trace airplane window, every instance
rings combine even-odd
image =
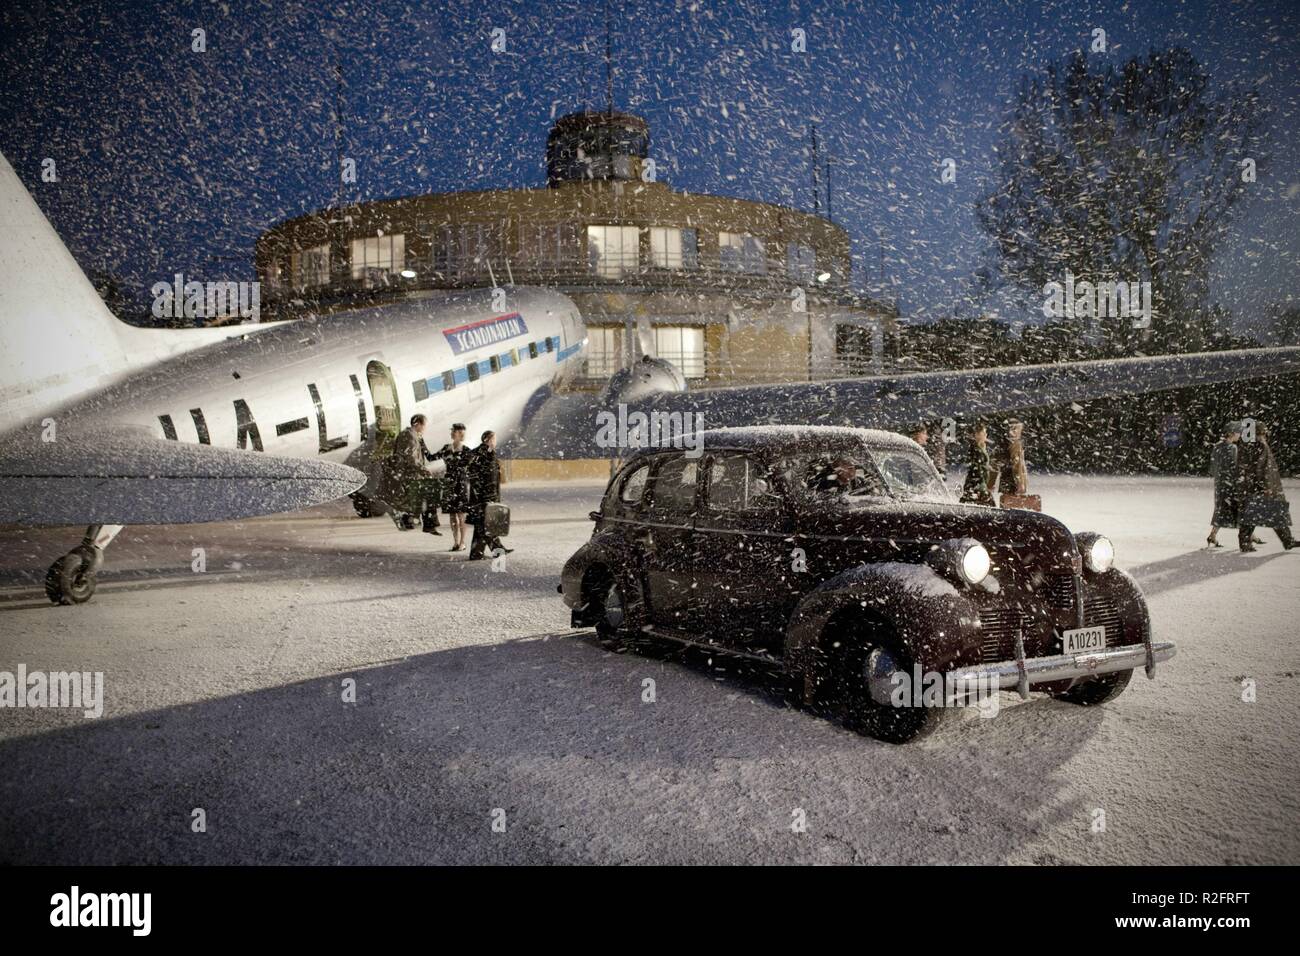
[[[416,401],[422,401],[428,398],[429,394],[428,386],[426,380],[422,379],[414,382],[413,385],[414,396]]]
[[[480,375],[478,363],[472,363],[466,367],[469,382],[476,382],[480,377]]]
[[[170,415],[165,414],[158,416],[165,438],[172,441],[176,441],[178,437],[173,421]]]
[[[548,337],[545,341],[545,348],[548,353],[552,352],[554,349],[554,341],[552,337]]]
[[[501,368],[500,361],[498,356],[490,356],[489,362],[490,372],[495,373],[499,372]]]
[[[443,390],[451,390],[455,385],[455,379],[454,372],[449,370],[442,373]]]
[[[530,342],[529,345],[529,357],[532,359],[536,359],[538,356],[538,344],[535,342]]]

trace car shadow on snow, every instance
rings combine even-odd
[[[863,738],[783,702],[773,675],[718,659],[653,648],[613,653],[587,634],[547,637],[439,651],[380,666],[188,704],[114,717],[112,672],[106,675],[107,717],[92,721],[64,712],[40,715],[58,727],[0,742],[0,862],[91,864],[160,863],[925,862],[998,862],[1063,820],[1087,827],[1087,809],[1066,795],[1062,766],[1097,732],[1105,713],[1037,699],[984,721],[971,712],[922,743],[898,747]],[[207,832],[192,832],[193,810],[203,809]],[[356,680],[356,703],[343,702],[346,678]]]

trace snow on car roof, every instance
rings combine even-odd
[[[920,448],[917,444],[905,436],[885,430],[835,426],[795,425],[765,425],[707,430],[699,434],[705,448],[765,448],[794,446],[822,446],[849,443],[877,446]]]

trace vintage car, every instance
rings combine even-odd
[[[577,627],[591,626],[612,641],[645,634],[776,662],[798,702],[833,713],[858,732],[900,743],[932,731],[946,710],[970,701],[971,688],[1038,690],[1080,705],[1101,704],[1120,694],[1139,665],[1152,677],[1156,663],[1174,656],[1172,643],[1152,641],[1147,605],[1134,579],[1114,567],[1110,540],[1095,533],[1072,534],[1059,520],[1036,512],[957,504],[921,446],[893,433],[848,428],[773,426],[705,431],[695,451],[667,448],[638,451],[619,469],[605,491],[591,538],[565,564],[559,589]],[[928,675],[936,694],[899,694],[898,688]]]

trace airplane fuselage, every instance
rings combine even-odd
[[[101,427],[135,426],[165,439],[304,458],[317,457],[356,464],[368,458],[379,427],[394,432],[418,412],[428,416],[428,443],[435,448],[446,440],[453,422],[465,423],[472,445],[483,430],[494,429],[502,442],[518,432],[527,404],[542,389],[559,384],[577,371],[587,334],[574,304],[561,294],[533,289],[511,289],[502,311],[485,291],[404,300],[389,305],[276,326],[165,361],[130,376],[94,398],[69,405],[51,417],[70,420],[84,441],[86,423]]]

